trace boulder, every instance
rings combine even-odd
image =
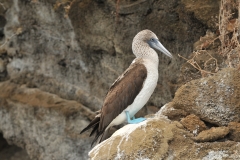
[[[173,108],[184,110],[188,113],[197,115],[201,119],[212,124],[220,126],[226,126],[230,122],[234,121],[236,122],[240,122],[240,116],[239,118],[240,110],[240,83],[239,85],[240,78],[240,74],[239,70],[231,68],[226,68],[211,76],[191,81],[180,87],[177,91],[173,100]]]
[[[108,139],[97,145],[89,152],[89,156],[91,160],[121,159],[127,159],[131,160],[140,159],[205,159],[203,160],[212,159],[222,159],[227,158],[232,159],[236,159],[240,158],[240,147],[238,143],[233,141],[213,142],[205,142],[203,143],[194,141],[194,135],[186,130],[179,122],[175,121],[176,122],[171,121],[164,116],[159,113],[152,118],[147,118],[147,120],[138,124],[129,124],[125,126],[117,131]],[[224,138],[219,136],[218,138]],[[227,133],[224,132],[226,136]]]

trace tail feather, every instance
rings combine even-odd
[[[81,134],[88,130],[92,128],[92,130],[90,134],[91,137],[94,133],[95,135],[95,137],[92,143],[91,144],[92,147],[94,143],[98,141],[96,140],[100,139],[98,138],[101,137],[99,143],[101,142],[105,131],[105,129],[104,129],[101,131],[97,130],[99,129],[99,126],[101,114],[97,114],[99,115],[95,116],[95,118],[91,121],[89,125],[83,129],[80,133]]]
[[[93,144],[97,141],[100,136],[101,136],[100,143],[102,140],[102,138],[104,131],[105,130],[101,131],[98,130],[100,121],[101,114],[97,114],[99,115],[95,115],[97,116],[90,122],[88,126],[83,129],[80,133],[81,134],[86,131],[92,128],[92,130],[90,134],[90,138],[95,132],[96,134],[95,138],[94,138],[92,143],[91,146],[93,146]]]
[[[100,136],[101,136],[100,141],[98,142],[99,144],[102,140],[103,134],[104,134],[104,130],[100,132],[97,130],[96,131],[96,135],[93,141],[92,140],[91,146],[91,148],[96,141],[97,141]]]
[[[99,126],[99,123],[96,123],[92,130],[90,134],[90,138],[94,133],[96,133]]]
[[[86,131],[93,127],[95,127],[97,124],[97,127],[100,121],[100,115],[97,115],[90,123],[88,126],[83,129],[80,133],[81,134]]]

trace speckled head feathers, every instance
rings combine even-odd
[[[151,31],[147,29],[145,30],[140,31],[135,37],[134,36],[133,42],[136,41],[140,41],[148,43],[146,42],[152,38],[157,39],[158,39],[156,35]]]
[[[170,52],[160,43],[157,36],[151,31],[147,29],[139,32],[134,38],[132,44],[132,49],[135,56],[141,58],[148,58],[153,59],[153,60],[157,58],[158,60],[158,56],[155,50],[153,49],[155,49],[160,51],[166,55],[172,58],[172,56]]]

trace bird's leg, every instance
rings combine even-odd
[[[130,116],[128,111],[125,111],[127,118],[127,122],[131,124],[136,124],[141,122],[145,120],[146,120],[146,119],[142,117],[138,118],[135,119],[135,117],[131,120]]]

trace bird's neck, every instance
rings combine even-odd
[[[145,58],[151,60],[151,62],[152,62],[158,66],[159,62],[159,58],[157,53],[154,49],[150,48],[148,52],[149,55],[143,58]]]
[[[153,49],[146,45],[142,45],[141,47],[134,47],[133,50],[134,55],[138,58],[143,58],[143,59],[151,61],[153,63],[154,63],[157,67],[159,63],[159,60],[157,52]]]

